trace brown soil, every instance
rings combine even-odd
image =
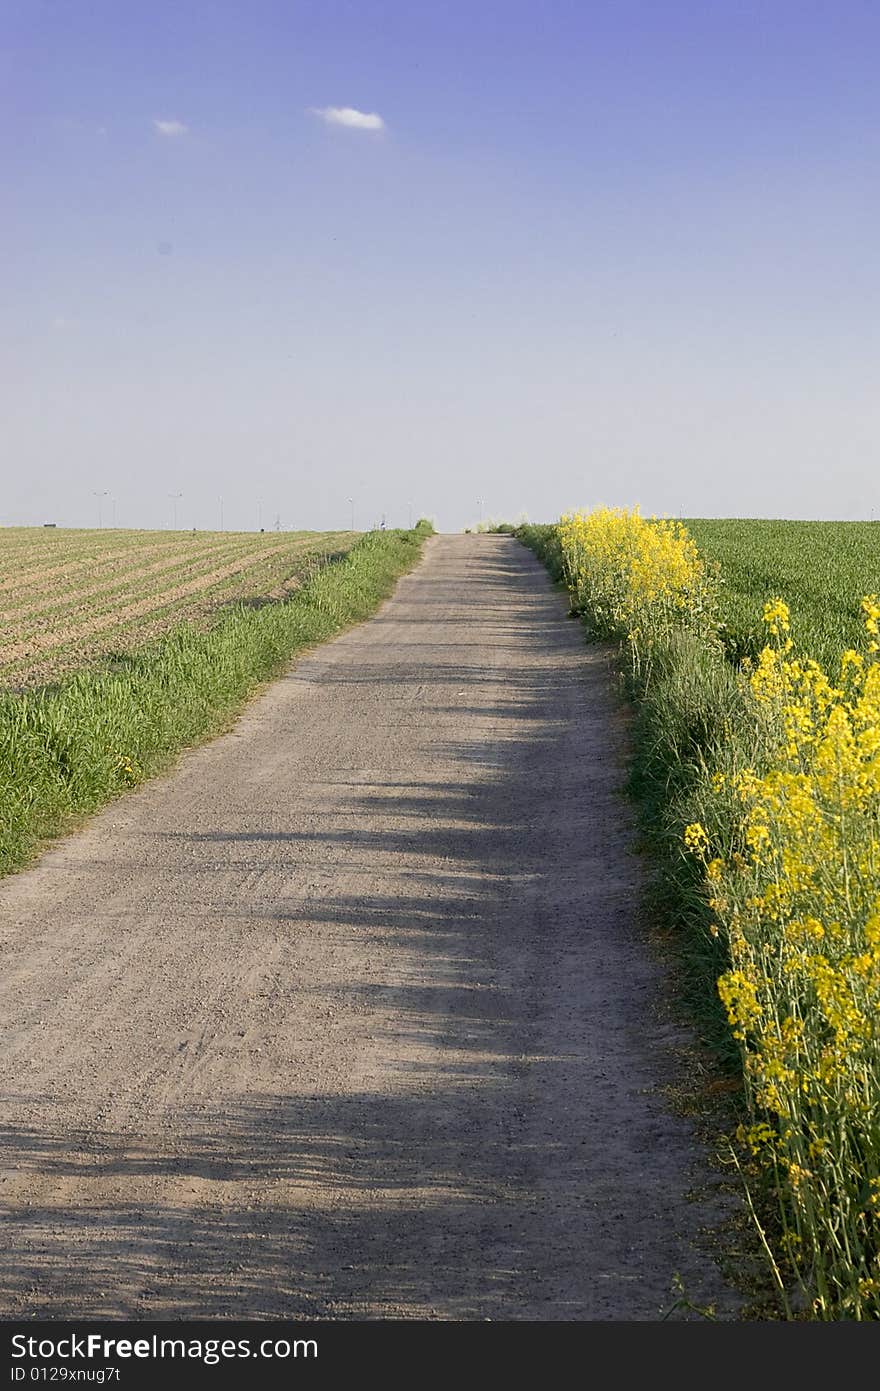
[[[97,581],[94,585],[85,586],[84,577],[63,570],[56,585],[49,586],[38,580],[28,591],[29,597],[8,610],[10,623],[1,633],[16,637],[47,614],[57,618],[87,607],[89,601],[97,598],[117,595],[134,601],[144,587],[144,581],[169,573],[203,570],[225,550],[241,558],[241,548],[236,554],[233,542],[225,547],[216,544],[185,550],[179,546],[159,559],[143,564],[143,553],[130,547],[126,558],[119,559],[112,567],[93,566]]]
[[[250,553],[188,581],[90,618],[87,607],[72,607],[64,617],[64,627],[31,634],[27,638],[6,643],[0,646],[0,664],[10,664],[75,640],[85,639],[201,593],[214,587],[224,580],[247,570],[284,550],[284,545],[277,545]]]
[[[637,915],[642,875],[621,785],[625,738],[603,652],[588,647],[534,558],[506,536],[438,537],[376,618],[311,654],[253,703],[230,733],[185,757],[176,771],[118,802],[1,889],[5,1237],[0,1272],[0,1311],[7,1316],[253,1317],[653,1320],[673,1308],[677,1274],[690,1301],[735,1319],[740,1301],[722,1278],[700,1233],[726,1213],[718,1182],[687,1120],[670,1112],[664,1098],[684,1036],[656,1011],[669,986]]]
[[[4,547],[2,553],[5,568],[12,570],[0,580],[0,592],[7,594],[12,593],[12,598],[3,602],[14,602],[18,591],[30,594],[35,587],[44,587],[49,580],[64,580],[68,578],[77,583],[81,571],[92,572],[117,569],[120,565],[127,566],[146,557],[164,552],[173,556],[181,551],[179,537],[169,541],[134,545],[129,543],[121,548],[112,550],[100,550],[96,553],[83,555],[81,546],[63,562],[50,566],[45,562],[52,557],[52,552],[47,550],[46,545],[35,546],[24,555],[17,555],[13,547]],[[42,558],[43,563],[24,570],[18,568],[22,561],[34,557]]]

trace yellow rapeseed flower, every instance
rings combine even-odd
[[[705,829],[699,822],[693,822],[686,827],[684,833],[684,844],[694,855],[703,856],[709,849],[709,838]]]

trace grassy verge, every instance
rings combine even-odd
[[[368,617],[418,557],[431,525],[421,522],[413,531],[368,532],[346,556],[320,569],[291,599],[254,608],[243,604],[228,608],[208,633],[182,624],[157,642],[100,667],[82,671],[53,686],[26,693],[0,695],[0,874],[24,866],[46,841],[125,790],[169,765],[178,752],[219,732],[259,685],[277,674],[295,654]]]
[[[622,647],[620,669],[626,693],[634,708],[633,751],[628,787],[639,809],[640,829],[651,856],[653,872],[648,905],[654,919],[663,923],[679,957],[681,992],[701,1042],[711,1048],[722,1071],[735,1076],[741,1063],[715,983],[727,963],[721,946],[709,931],[711,917],[702,893],[700,868],[682,847],[682,828],[700,817],[707,770],[716,766],[723,745],[739,727],[740,690],[737,676],[718,646],[707,645],[701,632],[677,628],[665,633],[663,642],[652,647],[650,668],[633,664],[629,650]],[[518,526],[515,536],[538,556],[556,582],[565,583],[566,578],[559,525],[528,525]],[[572,593],[572,600],[590,637],[622,642],[624,635],[614,625],[602,624],[588,602]]]
[[[559,525],[518,526],[514,535],[541,560],[558,586],[565,588],[590,640],[619,642],[621,685],[632,708],[632,754],[627,787],[638,811],[640,835],[651,869],[644,906],[660,952],[675,964],[675,999],[670,1002],[697,1042],[688,1055],[686,1080],[669,1094],[670,1104],[690,1118],[722,1167],[730,1170],[732,1192],[740,1186],[727,1139],[747,1116],[740,1055],[717,989],[717,980],[729,961],[720,941],[710,930],[712,920],[702,890],[700,866],[683,850],[682,828],[697,817],[694,808],[702,805],[700,791],[738,708],[737,681],[719,646],[707,648],[699,631],[669,630],[662,645],[652,647],[650,664],[634,663],[623,633],[573,590],[566,568]],[[758,1239],[746,1213],[736,1208],[711,1239],[720,1266],[742,1294],[751,1318],[775,1319],[781,1311]]]
[[[691,1002],[732,1073],[739,1069],[745,1114],[733,1148],[785,1316],[827,1320],[880,1318],[880,873],[880,606],[876,593],[861,596],[861,645],[834,654],[834,628],[819,628],[837,661],[824,669],[790,637],[790,608],[778,594],[763,604],[765,636],[756,658],[741,659],[719,600],[718,575],[680,523],[642,520],[637,513],[601,510],[564,517],[558,529],[565,578],[593,634],[619,640],[623,669],[638,712],[633,787],[641,799],[644,826],[656,855],[664,910],[679,929],[691,981]],[[552,540],[541,534],[531,548],[552,553]]]
[[[554,581],[559,582],[564,579],[563,559],[558,525],[524,524],[514,529],[513,534],[525,545],[534,552],[548,570]]]

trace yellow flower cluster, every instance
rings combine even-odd
[[[629,642],[637,669],[649,654],[651,647],[671,629],[685,627],[713,628],[715,611],[713,578],[684,525],[676,520],[642,518],[639,509],[600,509],[589,512],[576,512],[562,516],[559,529],[566,579],[579,607],[589,613],[596,631],[605,636],[621,636]]]
[[[717,985],[741,1054],[751,1116],[740,1137],[752,1165],[766,1166],[780,1203],[782,1230],[777,1248],[808,1294],[817,1317],[880,1318],[880,601],[874,593],[861,601],[867,650],[845,652],[833,674],[795,651],[787,603],[777,597],[763,607],[768,641],[759,657],[731,675],[725,663],[717,618],[717,578],[680,522],[642,518],[638,510],[604,509],[565,515],[559,526],[564,572],[576,604],[600,635],[622,638],[642,691],[656,672],[663,696],[683,688],[699,718],[722,720],[714,739],[692,749],[697,768],[705,746],[715,763],[695,772],[683,846],[702,866],[709,935],[728,964]],[[724,705],[699,705],[704,687],[690,677],[706,654]],[[667,682],[672,669],[681,686]]]
[[[684,833],[684,841],[688,849],[697,854],[702,854],[709,848],[709,838],[705,829],[699,822],[688,824]]]
[[[128,755],[120,754],[117,758],[116,764],[117,772],[122,781],[130,786],[134,786],[139,780],[139,771],[136,765]]]
[[[874,1199],[880,1190],[880,663],[874,657],[880,607],[873,595],[863,601],[870,655],[846,651],[834,681],[815,663],[797,658],[790,638],[788,609],[778,599],[763,612],[770,640],[749,675],[747,691],[760,741],[761,772],[744,768],[731,779],[740,810],[740,852],[723,860],[711,853],[710,837],[692,824],[684,832],[685,843],[704,863],[711,905],[727,933],[732,967],[719,980],[719,990],[740,1047],[755,1121],[745,1137],[753,1154],[763,1156],[785,1194],[786,1248],[820,1316],[880,1317],[880,1208]],[[714,795],[725,796],[725,778],[713,781]]]

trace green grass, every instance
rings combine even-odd
[[[834,671],[844,648],[863,646],[865,632],[858,608],[863,595],[880,591],[880,522],[815,522],[726,519],[686,519],[685,523],[705,558],[720,563],[722,616],[725,642],[732,660],[756,656],[765,642],[761,614],[765,601],[781,596],[791,609],[792,635],[799,650]]]
[[[766,643],[761,617],[764,603],[778,596],[789,605],[797,654],[819,660],[834,676],[841,652],[850,646],[864,650],[866,636],[859,608],[862,595],[880,591],[880,525],[873,523],[828,523],[722,519],[685,521],[703,556],[719,564],[721,644],[684,631],[663,637],[653,649],[649,681],[634,673],[623,643],[620,663],[634,707],[634,731],[630,786],[640,809],[640,822],[654,870],[650,907],[680,965],[678,983],[692,1022],[735,1088],[743,1064],[718,996],[717,979],[730,966],[723,935],[713,935],[701,866],[683,848],[683,828],[694,821],[707,827],[714,844],[716,832],[734,829],[738,809],[730,805],[730,824],[716,825],[727,813],[712,789],[713,773],[752,767],[762,772],[766,758],[740,667],[742,657],[754,657]],[[786,1270],[776,1192],[750,1175],[749,1190],[781,1269]],[[520,527],[516,534],[544,560],[555,579],[559,573],[558,546],[553,527]],[[728,1098],[735,1109],[736,1090]]]
[[[526,523],[513,529],[513,534],[525,545],[535,553],[548,570],[554,581],[561,582],[563,575],[562,554],[557,525],[553,524],[534,524]]]
[[[125,790],[168,766],[180,751],[221,731],[257,687],[278,673],[293,655],[368,617],[418,557],[431,524],[421,523],[411,531],[368,532],[345,556],[326,565],[289,599],[254,608],[243,603],[224,609],[209,632],[182,623],[154,643],[35,691],[0,694],[0,874],[25,865],[46,841]]]
[[[707,769],[716,765],[722,745],[748,738],[738,721],[741,699],[736,671],[718,647],[709,648],[698,634],[681,631],[655,649],[649,685],[635,678],[623,643],[620,666],[625,689],[635,711],[629,790],[638,806],[642,834],[651,853],[655,872],[646,895],[653,920],[667,929],[679,958],[681,996],[703,1043],[712,1049],[722,1069],[728,1072],[739,1068],[739,1056],[714,984],[727,964],[709,931],[700,873],[693,857],[683,853],[682,831],[687,822],[700,819]],[[563,581],[561,544],[556,524],[526,524],[515,529],[515,536],[538,556],[556,582]],[[594,639],[589,614],[581,614],[588,640]]]
[[[744,767],[754,760],[754,731],[744,715],[738,667],[743,656],[755,657],[766,642],[762,614],[764,602],[780,595],[789,606],[798,653],[815,658],[834,671],[845,647],[864,648],[865,634],[858,607],[863,594],[880,590],[880,524],[726,519],[686,519],[685,523],[705,558],[718,563],[723,649],[713,648],[683,632],[656,654],[650,684],[642,689],[629,676],[628,689],[636,710],[630,787],[639,805],[642,830],[652,850],[656,871],[652,892],[657,919],[676,925],[682,940],[685,994],[703,1038],[712,1045],[725,1067],[736,1067],[738,1058],[714,984],[726,964],[706,930],[707,916],[694,859],[682,853],[682,829],[688,822],[704,820],[708,773],[732,759]],[[516,536],[539,556],[555,580],[561,579],[561,554],[556,525],[527,525],[516,528]]]

